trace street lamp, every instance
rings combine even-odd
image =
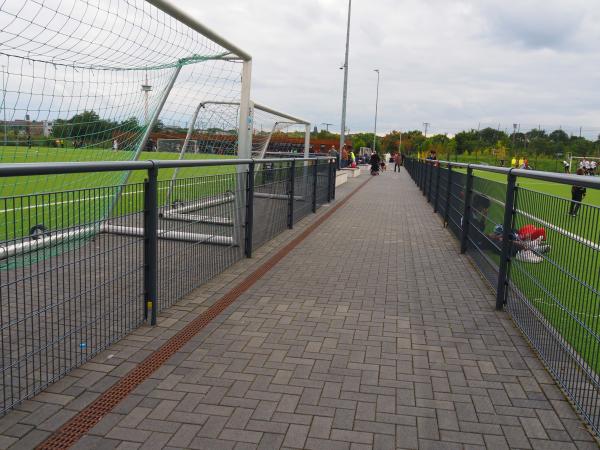
[[[377,124],[378,108],[379,87],[380,79],[380,70],[378,69],[374,69],[374,70],[377,74],[377,84],[376,95],[375,116],[374,126],[373,147],[373,151],[376,151]]]
[[[141,85],[141,90],[144,94],[145,97],[144,110],[145,117],[144,118],[146,125],[148,122],[148,98],[149,94],[152,90],[152,86],[148,84],[147,74],[145,78],[145,83]]]
[[[350,32],[351,6],[351,0],[349,0],[348,5],[347,33],[346,38],[345,61],[343,67],[344,72],[343,93],[342,111],[340,139],[340,155],[345,142],[346,116],[347,97],[348,75],[349,44]],[[341,158],[339,158],[339,167],[341,170]]]

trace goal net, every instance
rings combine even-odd
[[[158,143],[168,153],[176,151],[178,143],[156,142],[155,135],[185,134],[199,103],[205,100],[241,103],[243,58],[213,34],[199,32],[152,5],[154,0],[116,0],[109,2],[98,0],[56,0],[50,1],[24,0],[0,2],[0,81],[2,89],[0,116],[0,163],[6,163],[152,159]],[[34,226],[41,223],[48,229],[55,230],[108,218],[115,211],[129,213],[141,207],[143,172],[122,172],[99,173],[7,178],[0,180],[0,225],[0,241],[25,238]],[[238,125],[234,120],[227,123],[227,152],[234,155],[238,140]],[[197,139],[190,143],[193,157],[199,157],[208,144]],[[203,126],[210,130],[218,126],[209,119]],[[171,172],[162,170],[161,177],[169,180]],[[69,196],[50,193],[59,192],[78,192]],[[186,176],[196,172],[186,168]]]
[[[590,156],[575,156],[569,155],[568,160],[569,166],[568,168],[570,173],[575,173],[578,169],[582,169],[585,174],[592,175],[596,175],[600,174],[599,168],[600,164],[600,157]]]
[[[160,152],[164,152],[179,153],[182,151],[192,154],[198,153],[198,141],[196,140],[174,139],[168,139],[158,138],[156,145],[156,151]]]
[[[178,159],[188,159],[196,157],[194,153],[210,155],[214,157],[227,157],[236,153],[236,145],[237,125],[239,121],[239,102],[217,101],[202,101],[198,105],[183,139],[165,140],[180,150]],[[303,120],[260,104],[251,102],[250,114],[251,132],[251,157],[257,159],[308,155],[310,143],[310,128],[309,123]],[[188,169],[174,170],[167,196],[166,204],[170,205],[182,197],[175,179]],[[258,164],[257,171],[262,167]],[[185,144],[190,142],[196,145]]]

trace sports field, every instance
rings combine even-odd
[[[1,241],[27,236],[31,227],[40,224],[52,231],[104,219],[112,211],[116,216],[140,211],[143,203],[143,182],[147,175],[145,170],[131,172],[127,186],[120,195],[119,188],[127,179],[127,172],[89,173],[42,176],[8,177],[0,180],[0,231]],[[91,149],[4,148],[0,147],[1,156],[0,163],[102,161],[130,161],[133,156],[132,152]],[[235,181],[230,175],[236,171],[235,166],[216,166],[179,169],[177,181],[171,200],[189,200],[209,194],[216,194],[232,189]],[[159,170],[159,205],[165,203],[174,169]],[[170,152],[142,152],[140,160],[156,160],[177,159],[178,154]],[[232,159],[232,156],[206,154],[188,154],[185,159]],[[187,181],[202,176],[203,183]],[[193,186],[190,190],[185,186]]]
[[[600,334],[600,191],[589,189],[577,217],[568,214],[571,203],[570,186],[529,179],[518,179],[515,224],[516,229],[528,224],[533,224],[546,230],[547,240],[551,247],[550,252],[544,255],[543,261],[535,263],[513,260],[511,270],[511,281],[518,291],[534,305],[562,336],[585,360],[596,372],[600,373],[600,364],[598,338]],[[507,178],[500,174],[476,171],[475,189],[480,193],[496,199],[491,205],[485,233],[492,233],[495,224],[502,223],[504,209],[501,203]],[[499,260],[498,254],[491,250],[485,250],[488,257],[497,264]]]

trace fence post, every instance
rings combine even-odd
[[[436,190],[434,202],[434,213],[438,213],[439,194],[440,178],[441,174],[441,166],[439,162],[438,161],[437,166],[435,189]]]
[[[289,176],[290,186],[289,190],[288,211],[288,228],[291,229],[293,228],[294,218],[294,203],[295,181],[295,160],[292,160],[290,166],[290,172]]]
[[[317,184],[318,168],[318,159],[315,159],[313,166],[313,180],[312,201],[312,212],[316,214],[317,206],[317,188],[318,182]]]
[[[328,160],[328,174],[327,195],[327,203],[331,202],[332,198],[332,165],[331,160]]]
[[[452,168],[451,163],[448,163],[448,177],[447,181],[446,202],[446,206],[444,216],[444,227],[447,227],[449,222],[450,207],[451,201],[452,178]]]
[[[252,240],[253,230],[254,183],[255,164],[253,160],[249,165],[247,173],[246,194],[246,206],[245,229],[245,255],[248,259],[252,257],[252,248],[253,244]]]
[[[433,176],[434,168],[433,162],[428,164],[429,166],[429,170],[428,168],[429,174],[428,184],[427,193],[427,200],[429,204],[431,201],[431,192]]]
[[[461,230],[461,246],[460,251],[463,255],[466,252],[467,248],[469,227],[470,225],[471,201],[472,197],[473,175],[473,170],[469,164],[467,171],[467,177],[465,189],[464,207]]]
[[[509,267],[512,243],[511,237],[515,207],[516,189],[516,176],[512,174],[512,168],[508,173],[504,215],[503,224],[503,236],[498,278],[496,304],[496,310],[502,310],[506,300],[506,292],[508,268]]]
[[[150,313],[150,325],[156,325],[157,305],[158,245],[158,169],[154,166],[148,170],[148,177],[144,183],[144,232],[143,236],[144,246],[144,318],[147,322]]]
[[[333,165],[332,170],[332,194],[331,199],[334,200],[335,200],[336,196],[336,187],[337,167],[337,162],[336,160],[336,164]]]

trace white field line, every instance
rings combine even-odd
[[[546,301],[540,298],[536,298],[532,300],[532,302],[545,305],[551,307],[559,309],[564,312],[564,311],[568,311],[565,307]],[[583,316],[587,316],[593,318],[599,318],[600,314],[596,314],[584,313],[576,311],[570,311],[571,313],[576,315],[580,317]]]
[[[554,231],[567,237],[591,248],[596,251],[600,251],[600,244],[594,242],[590,240],[563,229],[557,226],[532,215],[521,210],[517,209],[516,212]]]
[[[57,202],[53,202],[36,204],[14,208],[0,209],[0,214],[5,214],[10,212],[33,209],[44,207],[53,206],[72,203],[79,202],[85,202],[93,200],[103,199],[115,196],[113,195],[99,195],[101,196],[78,198]],[[143,193],[140,189],[135,191],[125,192],[121,195],[135,195]],[[199,183],[194,183],[192,184],[178,185],[178,187],[197,186]],[[158,187],[159,191],[169,190],[169,186]],[[199,184],[210,184],[210,181],[204,181]],[[42,196],[50,194],[38,194]],[[103,189],[101,188],[91,188],[94,189]],[[0,201],[2,201],[1,197]]]

